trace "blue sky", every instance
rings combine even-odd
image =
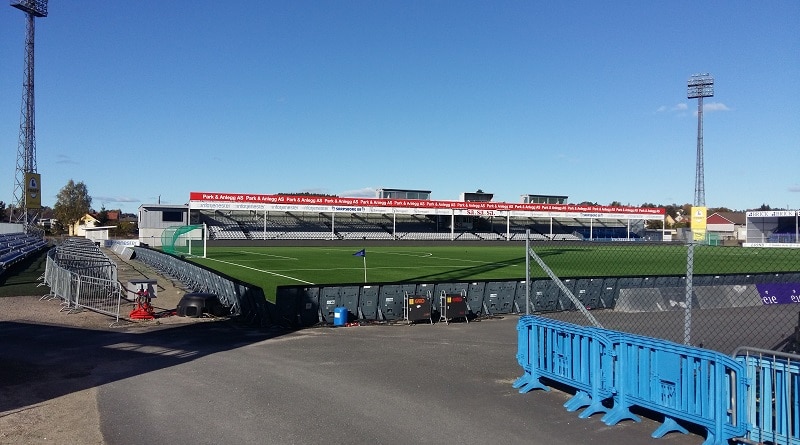
[[[708,72],[715,77],[715,96],[705,100],[704,136],[706,205],[743,209],[761,206],[800,208],[800,1],[537,2],[531,1],[349,1],[55,0],[49,3],[49,16],[36,21],[36,126],[38,171],[42,176],[43,205],[54,205],[57,192],[71,179],[86,183],[95,207],[135,212],[141,203],[186,203],[191,191],[270,194],[311,191],[346,196],[373,196],[376,188],[431,189],[433,199],[450,200],[478,189],[495,194],[495,201],[519,202],[523,193],[568,195],[570,202],[683,204],[693,202],[698,101],[686,99],[686,83],[691,74]],[[0,5],[0,174],[0,200],[12,203],[22,92],[25,14],[7,5]]]

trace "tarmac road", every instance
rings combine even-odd
[[[103,439],[107,444],[174,444],[178,443],[297,444],[339,443],[358,444],[414,444],[437,443],[486,444],[599,444],[614,443],[701,444],[702,436],[673,433],[658,440],[649,437],[659,424],[649,419],[608,427],[600,421],[601,414],[585,420],[561,407],[570,395],[557,391],[520,394],[510,385],[522,373],[516,361],[516,316],[463,324],[372,326],[309,329],[293,332],[260,332],[247,330],[230,323],[201,323],[133,335],[120,333],[93,346],[113,354],[122,354],[126,359],[100,363],[95,370],[107,376],[97,393]]]
[[[702,435],[671,433],[659,440],[649,437],[662,420],[644,417],[640,423],[629,421],[610,427],[600,422],[600,414],[584,420],[561,406],[571,395],[558,390],[520,394],[510,385],[523,372],[516,361],[517,333],[515,315],[476,322],[410,326],[402,325],[303,329],[298,331],[251,329],[230,321],[187,319],[178,317],[109,327],[109,318],[90,312],[71,314],[60,312],[58,301],[39,301],[38,297],[0,297],[0,444],[24,443],[89,444],[315,444],[319,443],[386,444],[458,443],[465,444],[627,444],[696,445],[703,442]],[[159,294],[154,303],[163,309],[173,309],[185,291],[136,262],[119,261],[120,279],[158,278]],[[630,315],[631,322],[641,323],[667,317],[663,313]]]

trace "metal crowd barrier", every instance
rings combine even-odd
[[[513,384],[522,392],[545,387],[538,379],[545,377],[576,389],[578,393],[564,405],[570,410],[590,405],[580,416],[587,417],[597,412],[607,411],[601,420],[608,425],[613,425],[625,419],[640,421],[629,409],[635,405],[664,414],[665,421],[651,436],[657,438],[671,431],[687,432],[676,420],[682,420],[706,428],[707,436],[704,445],[728,443],[728,439],[742,436],[747,431],[746,410],[742,402],[746,393],[744,365],[718,352],[678,344],[667,341],[596,328],[579,326],[533,316],[522,316],[518,324],[518,361],[525,373]],[[613,406],[609,411],[602,405],[602,401],[613,397]]]
[[[740,347],[733,353],[734,358],[745,366],[747,379],[750,383],[745,400],[748,413],[748,426],[745,441],[751,443],[769,443],[777,445],[800,445],[800,355],[747,347]]]
[[[99,247],[90,240],[83,238],[69,238],[54,248],[48,253],[59,266],[84,276],[90,276],[115,281],[117,280],[116,264],[101,251]]]
[[[269,323],[269,313],[266,298],[260,288],[224,277],[212,271],[174,256],[158,251],[142,247],[133,247],[134,253],[134,258],[154,268],[161,273],[182,283],[189,291],[215,294],[222,305],[228,308],[231,316],[240,316],[247,321],[265,325]]]
[[[68,240],[58,246],[54,247],[48,251],[43,281],[50,289],[50,293],[41,298],[57,298],[62,300],[62,309],[70,312],[86,309],[114,317],[114,323],[119,321],[121,300],[126,293],[116,278],[116,266],[93,243],[87,244],[78,240]],[[80,260],[83,255],[85,262]]]

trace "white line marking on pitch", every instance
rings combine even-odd
[[[373,250],[372,254],[384,255],[407,256],[421,258],[440,259],[450,261],[456,261],[481,264],[494,264],[497,262],[479,260],[475,260],[460,258],[452,258],[436,256],[431,252],[410,253],[392,252],[382,251],[374,252]],[[504,262],[500,263],[496,263],[505,266],[517,266],[517,264]],[[324,250],[339,251],[349,251],[344,249],[326,249]],[[369,251],[366,252],[369,256]],[[426,265],[425,267],[431,267]],[[446,267],[445,265],[440,267]]]
[[[335,268],[311,268],[289,269],[284,271],[322,271],[345,270],[363,270],[363,267],[339,267]],[[368,270],[373,270],[386,269],[390,270],[405,269],[416,270],[421,269],[421,266],[403,266],[399,267],[391,266],[379,266],[377,267],[368,267]],[[432,265],[430,266],[424,266],[425,269],[447,269],[451,270],[462,269],[467,269],[472,266],[458,266],[436,265]]]
[[[248,251],[242,251],[242,253],[263,256],[280,259],[295,260],[295,261],[299,260],[299,258],[293,257],[289,257],[277,255]]]
[[[315,283],[302,280],[298,278],[269,271],[260,269],[231,262],[217,259],[209,258],[205,258],[208,260],[214,261],[239,267],[276,276],[300,282],[305,284],[314,285]]]
[[[374,251],[367,250],[368,255],[372,254],[385,255],[407,256],[418,257],[432,257],[433,253],[426,252],[416,253],[402,253],[398,252]],[[325,250],[340,252],[348,252],[352,250],[348,249],[322,249]]]

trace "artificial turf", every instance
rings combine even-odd
[[[421,247],[366,247],[366,257],[353,256],[361,248],[345,247],[209,247],[206,258],[191,258],[197,263],[262,288],[269,299],[279,285],[409,282],[525,279],[525,246],[517,244],[507,246],[460,246],[456,245]],[[541,260],[560,277],[594,277],[684,275],[687,270],[687,247],[683,245],[643,244],[578,243],[555,245],[533,243],[531,247]],[[692,266],[694,274],[733,274],[771,272],[800,272],[800,249],[775,249],[705,246],[696,246],[693,253]],[[534,277],[546,277],[542,268],[532,258],[530,274]]]

